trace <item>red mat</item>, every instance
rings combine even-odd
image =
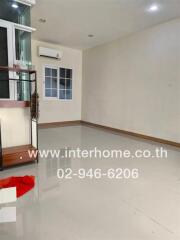
[[[32,189],[34,188],[35,184],[35,177],[33,176],[25,176],[21,177],[11,177],[4,179],[0,179],[0,189],[3,188],[17,187],[16,188],[17,198],[22,196],[28,192]]]

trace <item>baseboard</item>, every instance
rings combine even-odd
[[[180,148],[180,143],[167,140],[159,138],[154,137],[141,134],[119,129],[106,126],[93,123],[85,121],[81,121],[81,124],[88,126],[94,127],[106,130],[107,131],[111,131],[112,133],[112,131],[119,134],[125,134],[131,136],[132,136],[143,139],[155,142],[168,145]]]
[[[124,134],[135,137],[159,143],[169,145],[171,146],[180,148],[180,143],[167,140],[150,136],[137,133],[128,131],[115,128],[110,127],[103,125],[93,123],[81,120],[77,120],[73,121],[69,121],[57,122],[45,123],[41,123],[38,125],[40,129],[49,128],[62,127],[67,126],[84,125],[93,127],[101,129],[108,131],[114,132],[120,134]]]
[[[61,127],[68,126],[80,125],[81,124],[81,120],[76,120],[74,121],[67,121],[59,122],[43,123],[39,123],[38,126],[40,129],[49,128]]]

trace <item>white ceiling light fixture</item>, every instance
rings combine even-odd
[[[18,5],[15,3],[14,4],[13,2],[12,7],[16,9],[18,8]]]
[[[149,12],[157,12],[159,10],[159,6],[156,4],[154,4],[150,6],[147,10]]]

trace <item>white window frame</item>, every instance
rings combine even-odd
[[[43,99],[45,100],[56,101],[69,102],[73,100],[73,75],[74,71],[73,68],[65,66],[58,66],[50,65],[45,64],[43,67],[43,75],[42,73],[43,79],[43,85],[42,83],[43,89],[42,88],[43,92]],[[61,68],[70,69],[72,69],[72,90],[71,88],[72,94],[72,98],[70,99],[60,99],[59,96],[60,87],[59,89],[60,79],[60,73],[59,69]],[[57,69],[57,97],[47,97],[46,94],[45,89],[46,91],[45,84],[45,68],[56,69]]]
[[[71,90],[72,92],[72,98],[70,99],[61,99],[60,100],[59,95],[60,87],[58,90],[58,99],[61,101],[69,102],[73,100],[73,84],[74,86],[73,81],[73,75],[74,71],[73,68],[65,66],[60,66],[59,69],[62,68],[67,69],[71,69],[72,71],[72,77],[71,82],[72,80],[72,86]],[[60,75],[59,77],[59,84],[60,82]],[[67,90],[69,89],[64,89]]]
[[[18,24],[4,20],[0,19],[0,27],[8,28],[7,29],[7,37],[8,55],[8,65],[9,67],[13,67],[13,64],[17,64],[18,62],[16,59],[16,54],[15,35],[15,31],[16,29],[25,31],[30,32],[36,31],[36,29],[24,25]],[[2,100],[17,100],[17,93],[16,95],[17,89],[17,84],[14,82],[16,81],[9,81],[9,96],[11,97],[4,99],[6,98],[0,98],[0,102]],[[9,72],[9,78],[16,78],[16,73],[14,72]]]
[[[44,65],[43,68],[43,96],[45,100],[58,100],[59,95],[58,94],[58,84],[59,74],[58,67],[56,66],[48,65]],[[45,74],[45,70],[46,68],[55,69],[57,70],[57,97],[47,97],[45,91],[46,93],[45,82],[45,76],[46,78]]]
[[[8,59],[8,65],[9,67],[13,67],[14,57],[13,59],[14,48],[14,44],[12,44],[13,38],[13,28],[12,23],[0,19],[0,27],[6,28],[7,30],[7,43]],[[9,98],[0,98],[0,100],[11,100],[15,98],[14,83],[13,81],[9,81]],[[9,78],[14,78],[14,74],[13,72],[9,72]]]

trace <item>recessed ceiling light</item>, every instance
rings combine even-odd
[[[14,4],[13,2],[12,7],[16,9],[18,8],[18,5],[15,3]]]
[[[159,10],[159,6],[156,4],[154,4],[152,5],[148,8],[149,13],[150,12],[155,12]]]
[[[91,38],[95,36],[93,34],[89,34],[88,37]]]

